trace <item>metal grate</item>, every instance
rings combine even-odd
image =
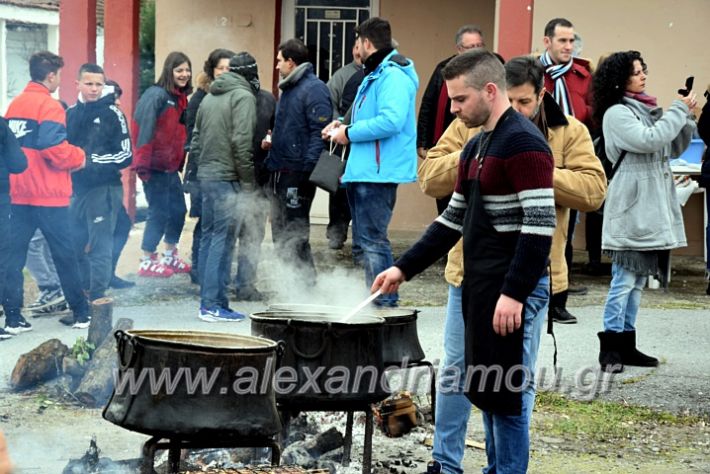
[[[307,45],[310,55],[310,61],[314,64],[316,75],[326,83],[335,71],[351,61],[351,52],[355,39],[354,31],[356,26],[369,18],[371,9],[368,1],[314,2],[298,2],[295,14],[296,37],[300,39]]]

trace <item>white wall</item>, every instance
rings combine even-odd
[[[32,8],[25,8],[12,5],[0,4],[0,114],[4,114],[11,99],[21,91],[29,79],[28,59],[30,55],[36,51],[45,49],[54,52],[58,52],[58,34],[59,12]]]

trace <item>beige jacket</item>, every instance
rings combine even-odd
[[[551,252],[552,284],[554,295],[568,288],[567,268],[564,253],[566,243],[570,208],[586,212],[598,209],[603,202],[606,191],[606,178],[601,163],[594,153],[592,141],[586,126],[572,116],[565,116],[568,124],[549,127],[548,142],[555,160],[555,169],[553,177],[553,185],[555,194],[557,226],[553,238]],[[467,129],[459,119],[455,119],[446,130],[435,147],[428,151],[427,157],[418,168],[418,181],[422,190],[428,195],[437,198],[446,196],[452,192],[456,181],[459,157],[464,144],[477,133],[478,129]],[[449,253],[445,276],[447,282],[455,286],[460,286],[463,279],[463,257],[462,240]]]

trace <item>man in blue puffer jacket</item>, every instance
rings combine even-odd
[[[415,97],[419,82],[412,60],[401,55],[392,46],[391,28],[388,21],[375,17],[362,23],[356,30],[366,76],[359,88],[352,109],[352,124],[345,127],[334,121],[324,131],[324,135],[333,134],[333,140],[341,144],[351,143],[350,155],[342,181],[346,186],[352,215],[353,243],[362,247],[367,289],[371,285],[375,276],[391,266],[393,261],[390,243],[387,236],[387,230],[395,204],[398,184],[416,181],[417,173]],[[378,298],[375,303],[380,306],[397,307],[398,293],[392,293]]]
[[[281,79],[279,86],[283,91],[277,107],[270,152],[266,162],[270,175],[269,188],[271,192],[271,220],[273,241],[278,255],[285,262],[295,261],[298,270],[302,272],[303,282],[309,287],[315,284],[316,273],[309,241],[310,224],[309,215],[315,192],[315,185],[309,182],[309,177],[317,162],[324,145],[320,132],[333,115],[329,91],[326,85],[314,75],[312,64],[308,62],[308,49],[299,39],[290,39],[280,45],[277,57],[277,66]]]

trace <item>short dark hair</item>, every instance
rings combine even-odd
[[[110,79],[106,79],[105,84],[105,85],[114,87],[114,97],[119,98],[123,95],[123,91],[119,84],[114,80]]]
[[[467,24],[459,28],[456,33],[455,40],[455,44],[460,47],[462,40],[464,34],[478,34],[483,40],[484,36],[480,28],[476,25],[471,24]]]
[[[49,73],[57,73],[64,65],[63,59],[59,56],[48,51],[41,51],[33,54],[29,59],[30,74],[31,80],[40,82],[45,80]]]
[[[495,54],[483,49],[475,49],[456,56],[443,68],[442,73],[445,80],[451,80],[463,75],[467,76],[465,81],[468,86],[478,90],[482,90],[486,83],[491,82],[504,92],[506,88],[506,80],[505,69],[500,59]]]
[[[213,81],[215,79],[214,74],[214,70],[218,65],[221,59],[231,59],[236,53],[227,49],[219,48],[212,51],[209,55],[203,66],[203,70],[208,77]]]
[[[392,48],[392,36],[390,23],[388,21],[378,17],[373,17],[358,25],[355,29],[356,37],[368,39],[377,50],[388,48]]]
[[[536,58],[532,56],[519,56],[509,60],[505,65],[506,77],[506,82],[508,87],[517,87],[526,84],[531,84],[534,88],[535,93],[538,95],[544,86],[544,68],[541,62]]]
[[[105,73],[102,67],[96,64],[92,63],[85,63],[80,66],[78,73],[78,78],[81,80],[82,74],[86,73],[95,74],[102,74],[105,78]]]
[[[564,18],[554,18],[547,23],[544,30],[544,36],[548,37],[553,38],[555,33],[555,27],[559,26],[567,28],[573,28],[573,24],[568,20]]]
[[[296,65],[299,65],[309,61],[309,54],[308,49],[304,43],[300,39],[293,38],[281,43],[278,48],[285,60],[291,59]]]
[[[181,52],[172,51],[174,52],[169,53],[164,62],[163,69],[159,78],[158,77],[157,85],[164,88],[171,94],[179,90],[174,82],[173,69],[186,62],[192,70],[191,62],[188,56]],[[180,92],[188,94],[192,92],[191,79],[191,78]]]

